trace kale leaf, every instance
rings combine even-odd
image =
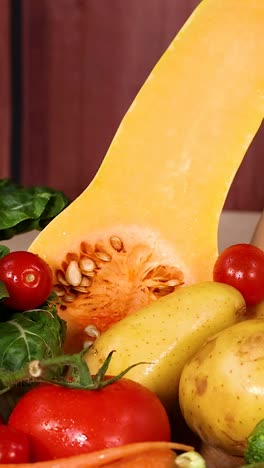
[[[44,360],[56,357],[63,354],[63,345],[66,333],[66,323],[58,316],[55,304],[49,304],[45,303],[40,309],[36,309],[23,312],[16,312],[10,316],[9,320],[0,323],[0,393],[16,384],[20,381],[24,381],[27,374],[27,367],[29,363],[35,360]]]
[[[18,234],[36,229],[41,230],[71,202],[63,192],[46,187],[42,187],[36,186],[27,188],[19,185],[13,182],[9,179],[0,179],[0,240],[7,240]]]

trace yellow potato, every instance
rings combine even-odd
[[[182,288],[162,298],[115,324],[100,336],[86,354],[86,360],[92,373],[97,372],[110,351],[115,350],[108,370],[108,374],[116,375],[133,364],[143,361],[148,363],[138,365],[128,372],[126,376],[146,386],[157,394],[168,410],[174,405],[177,397],[179,379],[183,367],[188,358],[201,346],[207,337],[223,329],[244,317],[245,309],[245,303],[243,297],[237,290],[230,286],[214,282],[204,282]]]
[[[246,445],[246,439],[260,419],[264,418],[264,319],[250,319],[229,327],[207,340],[203,347],[186,363],[182,372],[179,387],[179,401],[183,416],[189,426],[206,443],[223,450],[232,455],[242,456]]]

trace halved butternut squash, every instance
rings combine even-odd
[[[236,172],[264,116],[264,3],[257,0],[203,0],[194,12],[155,67],[122,121],[97,175],[85,191],[66,209],[40,233],[29,249],[44,258],[53,269],[55,286],[62,299],[60,313],[68,322],[67,350],[73,351],[90,342],[113,323],[159,297],[169,293],[179,286],[212,279],[212,269],[218,252],[217,241],[219,219],[226,196]]]

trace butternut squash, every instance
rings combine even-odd
[[[217,255],[217,239],[219,219],[228,190],[245,153],[260,125],[264,114],[264,3],[257,0],[203,0],[194,12],[156,65],[124,117],[100,168],[93,181],[79,197],[40,233],[29,249],[44,258],[53,269],[55,286],[62,299],[60,314],[69,322],[66,349],[73,351],[90,342],[113,323],[180,286],[211,279],[213,265]]]

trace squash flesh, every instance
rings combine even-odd
[[[264,3],[257,0],[204,0],[196,9],[156,66],[123,119],[96,177],[84,192],[63,212],[42,231],[29,249],[44,258],[55,270],[69,251],[78,251],[80,242],[85,240],[92,241],[114,234],[121,235],[126,245],[131,246],[142,242],[183,271],[185,284],[189,284],[212,279],[212,269],[218,252],[217,239],[219,219],[228,190],[245,153],[257,131],[264,116]]]

